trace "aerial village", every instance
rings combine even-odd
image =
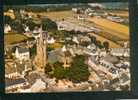
[[[43,92],[41,93],[56,92],[72,92],[101,91],[127,91],[131,90],[131,86],[130,59],[129,36],[129,22],[128,9],[107,9],[99,4],[94,4],[88,5],[84,5],[67,6],[59,6],[59,9],[56,5],[55,10],[48,6],[40,8],[39,6],[33,6],[5,7],[4,16],[4,40],[5,72],[5,93],[36,93]]]

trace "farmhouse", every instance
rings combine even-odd
[[[17,59],[22,60],[29,60],[30,58],[30,53],[28,48],[25,48],[17,47],[15,51],[15,55]]]

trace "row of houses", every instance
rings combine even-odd
[[[73,23],[66,21],[58,21],[57,23],[56,21],[58,28],[58,30],[65,30],[70,31],[74,30],[74,31],[87,32],[93,32],[93,29],[87,28]],[[80,17],[79,16],[79,18],[80,18]]]
[[[110,52],[112,54],[110,55],[121,57],[121,56],[124,57],[130,57],[130,48],[112,48]]]
[[[16,93],[18,89],[26,87],[29,87],[29,83],[26,81],[27,80],[21,77],[19,77],[17,78],[13,79],[15,78],[5,78],[5,82],[6,92],[9,93]]]

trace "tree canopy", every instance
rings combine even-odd
[[[58,79],[68,79],[72,81],[72,82],[76,82],[87,81],[90,74],[88,70],[88,66],[84,63],[85,59],[85,57],[81,55],[77,55],[77,56],[73,58],[73,63],[72,61],[71,67],[67,68],[64,68],[62,63],[57,62],[57,63],[54,64],[49,66],[48,64],[46,67],[46,71],[44,71],[48,74],[50,73],[52,68],[55,68],[51,71],[53,71],[52,75],[51,73],[50,76],[55,77]]]
[[[53,21],[48,18],[44,18],[43,20],[42,18],[42,26],[43,30],[49,31],[53,31],[57,30],[57,24]]]

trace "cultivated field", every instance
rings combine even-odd
[[[41,13],[43,12],[39,13],[28,12],[28,14],[36,17],[36,15],[40,15],[41,16],[50,18],[52,20],[62,20],[64,17],[64,19],[68,17],[72,17],[73,13],[72,11],[56,11],[58,12],[53,11],[51,12],[45,12]]]
[[[98,28],[99,26],[100,29],[104,29],[102,30],[106,31],[111,34],[125,40],[128,39],[129,39],[129,28],[127,26],[117,23],[113,22],[103,18],[92,17],[88,17],[90,18],[87,18],[87,20],[92,22],[96,24]]]
[[[118,11],[114,10],[112,11],[106,11],[112,15],[114,15],[122,17],[129,17],[129,15],[128,11],[120,11],[116,10]]]

